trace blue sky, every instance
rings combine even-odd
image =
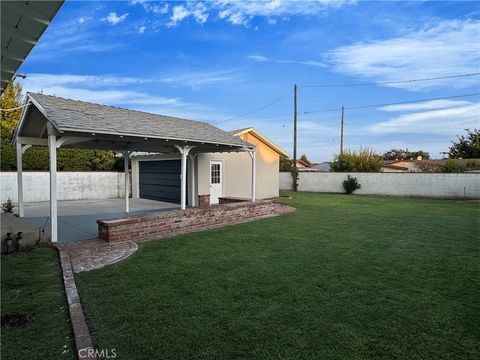
[[[414,1],[410,2],[314,1],[216,1],[160,2],[138,1],[67,1],[18,72],[29,74],[22,82],[26,90],[76,99],[210,122],[226,130],[253,126],[292,154],[293,84],[298,83],[298,133],[299,153],[306,153],[312,161],[329,161],[339,148],[340,111],[303,114],[308,111],[479,93],[480,76],[422,82],[369,86],[322,88],[304,86],[369,82],[381,82],[445,76],[480,72],[480,5],[476,2]],[[346,111],[345,147],[350,149],[371,148],[381,153],[392,148],[424,149],[439,158],[439,151],[447,151],[451,140],[465,128],[479,127],[480,109],[478,96]],[[273,102],[272,106],[246,116],[237,117]]]

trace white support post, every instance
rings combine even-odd
[[[58,222],[57,215],[58,217],[57,208],[57,172],[56,135],[49,132],[48,139],[49,154],[50,160],[49,166],[50,174],[50,210],[51,232],[51,243],[57,243],[58,239]]]
[[[186,209],[186,200],[187,196],[186,191],[186,180],[187,166],[187,157],[189,153],[192,148],[192,146],[182,146],[176,145],[174,146],[178,149],[181,154],[181,209],[184,210]]]
[[[195,195],[195,157],[193,154],[189,154],[188,158],[189,160],[189,168],[188,172],[189,176],[189,196],[190,194],[189,199],[190,206],[196,206]]]
[[[125,180],[124,178],[125,188],[125,212],[129,214],[129,192],[130,188],[129,183],[129,158],[130,152],[126,150],[123,154],[124,160],[124,174]]]
[[[254,150],[250,152],[249,153],[252,159],[252,170],[251,189],[251,199],[252,201],[256,201],[256,151]]]
[[[182,210],[186,209],[186,173],[187,153],[184,147],[182,152],[181,150],[181,208]]]
[[[17,171],[17,186],[18,192],[17,190],[19,216],[24,218],[24,214],[23,191],[23,176],[22,155],[23,151],[22,146],[22,144],[17,141],[16,145],[16,149]]]

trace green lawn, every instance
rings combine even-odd
[[[478,359],[480,354],[480,271],[479,202],[473,202],[300,193],[285,202],[296,206],[296,212],[279,217],[148,243],[128,260],[101,270],[78,274],[77,279],[83,304],[97,348],[115,349],[120,359],[431,359]]]
[[[40,247],[28,252],[17,253],[1,257],[1,313],[2,317],[1,336],[1,360],[14,359],[73,359],[75,352],[68,312],[68,308],[62,280],[57,251],[52,248]],[[3,321],[5,316],[12,320],[12,315],[21,322],[16,321],[7,323]],[[22,319],[27,321],[22,323]]]

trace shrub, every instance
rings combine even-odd
[[[465,163],[466,171],[479,170],[480,170],[480,162],[472,161],[468,161],[470,162]]]
[[[415,162],[416,170],[417,168],[418,172],[427,173],[431,173],[438,172],[439,170],[439,165],[438,165],[434,162],[427,160],[421,160]]]
[[[335,156],[334,160],[331,166],[332,171],[339,172],[379,172],[381,169],[381,156],[368,149],[364,149],[359,152],[351,151],[345,151]]]
[[[352,177],[349,175],[347,175],[347,177],[343,182],[343,187],[344,189],[346,194],[350,194],[354,192],[356,190],[361,188],[361,186],[359,183],[357,178],[356,177]]]
[[[6,202],[2,204],[1,208],[4,213],[13,213],[13,210],[15,206],[13,202],[9,197]]]
[[[439,168],[441,172],[446,173],[456,173],[463,172],[467,169],[465,165],[464,165],[459,162],[452,159],[448,159],[446,163]]]

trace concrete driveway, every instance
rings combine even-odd
[[[117,199],[92,200],[58,201],[58,243],[65,243],[94,238],[98,238],[98,229],[96,221],[100,219],[110,219],[126,217],[156,211],[165,211],[175,209],[180,207],[180,205],[171,203],[146,199],[130,199],[130,213],[124,213],[124,199]],[[25,220],[44,229],[50,233],[49,202],[24,203]]]

